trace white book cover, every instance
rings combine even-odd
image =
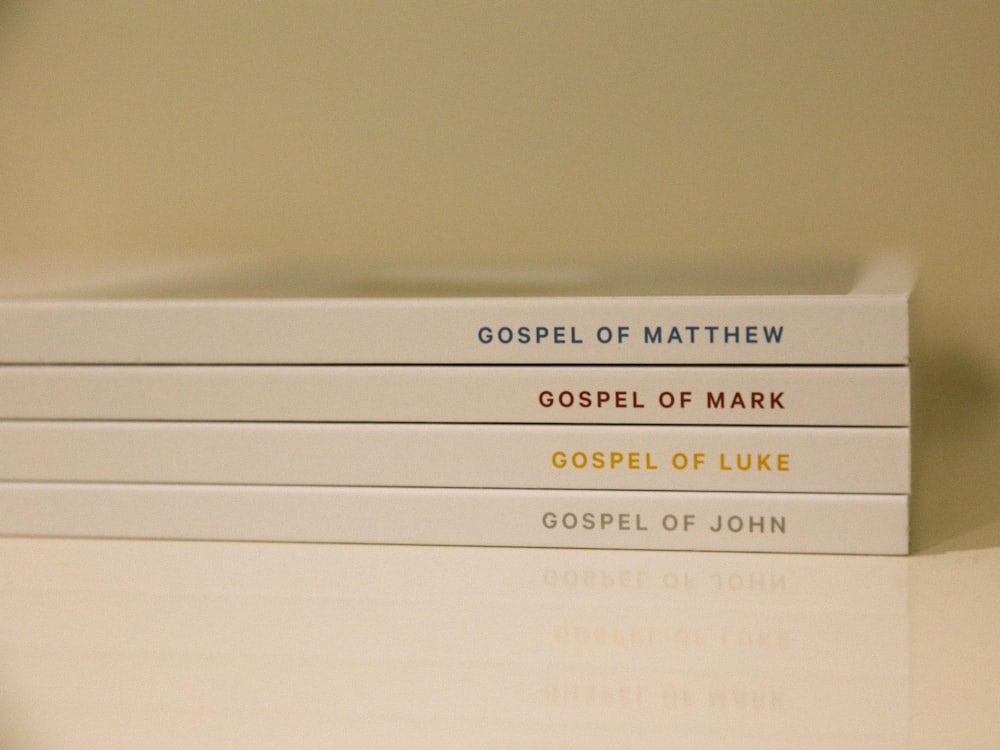
[[[80,366],[0,365],[0,419],[339,422],[693,424],[855,426],[907,426],[910,422],[908,367],[831,367],[487,366]]]
[[[0,483],[0,535],[452,545],[867,554],[905,555],[908,550],[908,504],[906,495],[799,494],[358,488],[32,483]]]
[[[908,300],[914,273],[906,262],[881,257],[860,268],[810,269],[722,266],[693,271],[685,268],[509,271],[446,269],[355,271],[320,268],[257,268],[244,259],[221,271],[217,267],[180,269],[161,283],[145,278],[53,279],[29,275],[0,281],[0,361],[8,363],[89,364],[778,364],[906,364],[908,360]]]
[[[380,424],[364,423],[225,423],[0,421],[0,481],[63,481],[494,488],[589,489],[909,494],[910,487],[910,428],[670,426]]]

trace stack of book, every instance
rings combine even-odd
[[[319,274],[270,276],[262,289],[246,277],[176,285],[46,298],[26,293],[0,304],[0,533],[351,542],[904,554],[908,547],[909,444],[908,297],[913,275],[904,264],[880,259],[858,271],[799,277],[774,271],[691,276],[671,267],[636,277],[577,273],[413,273],[341,279],[335,293]]]

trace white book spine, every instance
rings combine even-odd
[[[731,427],[548,425],[475,425],[113,422],[59,422],[9,421],[0,423],[0,480],[377,486],[667,490],[698,491],[876,493],[909,494],[909,428]]]
[[[11,363],[368,364],[906,364],[908,357],[908,309],[905,295],[849,294],[819,296],[409,299],[126,301],[0,302],[0,361]]]
[[[0,535],[61,536],[544,547],[868,554],[906,554],[908,550],[907,496],[901,495],[806,494],[406,489],[168,485],[0,484]]]
[[[345,366],[8,366],[0,367],[0,419],[227,421],[687,424],[859,426],[908,426],[910,416],[908,367],[717,367]]]

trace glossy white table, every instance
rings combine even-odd
[[[985,747],[996,734],[995,713],[1000,664],[996,643],[1000,549],[899,558],[304,545],[0,539],[0,738],[5,748],[208,747],[734,747]]]

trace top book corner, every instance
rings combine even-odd
[[[5,274],[0,286],[0,362],[66,364],[850,364],[902,365],[908,362],[908,297],[916,277],[911,262],[898,256],[877,256],[858,266],[835,264],[771,268],[768,264],[685,267],[674,264],[623,273],[607,269],[370,269],[330,272],[314,265],[266,267],[246,262],[140,269],[104,275]]]

